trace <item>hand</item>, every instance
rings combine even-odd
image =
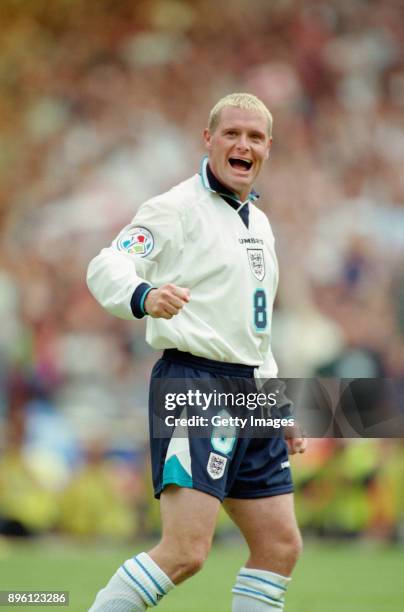
[[[153,289],[147,294],[144,306],[145,311],[153,318],[159,318],[170,319],[179,313],[185,304],[189,302],[190,298],[190,292],[188,288],[182,288],[172,284],[166,284],[157,289]]]
[[[308,441],[307,440],[300,425],[296,421],[293,426],[287,426],[283,428],[284,432],[285,439],[288,446],[289,454],[304,453],[306,450]]]

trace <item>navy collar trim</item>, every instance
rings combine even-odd
[[[219,181],[213,173],[208,162],[208,156],[204,156],[201,162],[201,166],[200,173],[203,185],[206,189],[223,197],[227,200],[230,199],[239,206],[243,205],[247,202],[254,202],[261,196],[253,189],[248,196],[247,200],[243,202],[230,190]]]

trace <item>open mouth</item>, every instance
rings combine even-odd
[[[231,166],[235,169],[248,172],[252,166],[252,161],[247,160],[238,158],[229,158],[229,162]]]

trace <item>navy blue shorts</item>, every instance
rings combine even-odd
[[[213,437],[175,436],[160,438],[153,434],[153,416],[156,402],[161,400],[154,391],[153,383],[162,378],[184,380],[184,394],[188,380],[205,378],[220,379],[234,378],[239,380],[248,379],[250,383],[254,376],[254,367],[214,361],[178,351],[174,349],[165,350],[162,358],[158,360],[152,371],[149,401],[149,418],[153,484],[155,497],[159,498],[165,487],[171,484],[202,491],[218,498],[222,501],[227,497],[245,499],[250,499],[285,494],[293,491],[293,486],[286,443],[282,435],[274,438],[246,438],[220,439]]]

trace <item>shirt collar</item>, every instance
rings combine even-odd
[[[222,197],[229,198],[239,205],[244,204],[236,195],[219,181],[213,173],[208,162],[208,156],[204,156],[201,162],[200,174],[204,187],[210,191],[216,193]],[[254,189],[249,193],[247,201],[255,202],[260,196]]]

